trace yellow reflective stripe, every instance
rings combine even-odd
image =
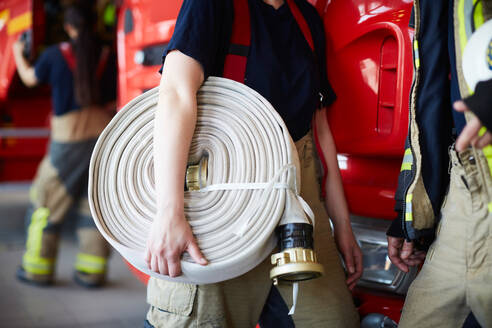
[[[89,265],[85,263],[78,263],[75,265],[75,269],[81,272],[82,272],[90,274],[101,274],[105,273],[105,266],[103,267],[98,266],[94,265]]]
[[[75,266],[76,270],[87,273],[95,274],[102,273],[106,272],[106,266],[107,260],[106,258],[89,254],[79,253],[77,256],[77,260]]]
[[[486,145],[482,150],[484,154],[485,158],[486,157],[489,170],[490,175],[492,176],[492,145]]]
[[[482,150],[485,157],[486,157],[490,175],[492,176],[492,146],[490,145],[486,145]],[[481,136],[483,136],[487,131],[486,127],[482,127],[479,131],[478,135]]]
[[[458,13],[459,37],[461,48],[461,53],[463,53],[466,45],[469,38],[473,32],[471,22],[469,17],[473,14],[473,21],[475,29],[478,29],[485,21],[483,13],[483,8],[481,0],[458,0]],[[474,11],[472,14],[472,9]]]
[[[417,39],[414,39],[413,46],[413,50],[414,63],[416,68],[419,68],[420,64],[419,51],[418,47],[418,43]]]
[[[474,4],[478,1],[480,2],[476,5],[474,13],[474,24],[476,29],[477,29],[484,23],[483,8],[481,0],[474,0]]]
[[[481,136],[483,136],[487,131],[486,127],[484,126],[482,126],[479,131],[478,135]]]
[[[103,257],[84,253],[79,253],[77,256],[77,260],[79,261],[83,261],[91,263],[101,264],[104,265],[107,263],[107,259]]]
[[[412,202],[413,194],[407,194],[406,198],[405,211],[405,221],[413,221],[412,208]]]
[[[473,32],[472,28],[471,19],[471,15],[473,15],[473,18],[475,29],[478,29],[484,22],[483,9],[482,5],[481,0],[458,0],[458,30],[460,45],[461,54],[463,54],[469,38]],[[467,87],[468,91],[470,95],[474,93],[468,85]],[[474,5],[480,1],[475,8]],[[474,8],[475,10],[472,12]]]
[[[50,213],[49,209],[44,207],[40,207],[34,211],[31,217],[31,221],[28,228],[28,235],[26,245],[26,253],[29,253],[31,257],[40,257],[40,255],[42,244],[42,235],[43,229],[47,226]]]
[[[492,212],[492,202],[489,202],[488,205],[488,211],[491,212]]]
[[[410,148],[407,148],[405,151],[404,156],[402,161],[401,170],[399,171],[410,170],[411,170],[413,161],[413,156]]]
[[[467,38],[465,25],[464,8],[465,0],[459,0],[458,3],[458,26],[459,30],[458,30],[461,48],[462,53],[467,42]]]
[[[411,170],[412,166],[412,163],[402,163],[400,172],[403,171],[407,170]]]
[[[54,270],[55,259],[51,258],[45,258],[38,256],[32,256],[26,252],[23,257],[23,261],[22,265],[24,270],[27,272],[35,274],[52,274]]]
[[[413,221],[413,217],[412,213],[410,213],[406,212],[405,215],[405,221],[409,221],[407,222]]]
[[[42,239],[43,230],[47,226],[50,213],[49,208],[41,207],[34,211],[31,217],[31,221],[28,228],[28,232],[26,244],[26,252],[23,257],[23,266],[26,271],[37,274],[47,274],[52,273],[54,264],[54,259],[50,259],[41,257]]]
[[[7,34],[10,35],[20,32],[29,28],[32,24],[32,14],[31,12],[27,12],[25,13],[20,15],[10,20],[7,25]]]

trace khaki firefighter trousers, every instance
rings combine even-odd
[[[77,218],[77,235],[79,242],[79,252],[75,261],[76,272],[84,275],[84,280],[88,283],[102,283],[105,277],[107,259],[109,255],[109,246],[97,229],[91,217],[87,196],[88,171],[90,158],[96,139],[68,142],[50,141],[48,153],[42,161],[38,169],[30,191],[31,207],[27,214],[28,226],[26,248],[23,258],[22,267],[26,274],[26,278],[35,282],[45,282],[52,281],[54,277],[59,240],[61,227],[68,213]]]
[[[148,322],[156,328],[171,327],[242,327],[253,328],[257,324],[272,284],[268,274],[271,266],[269,257],[258,266],[249,272],[237,278],[219,283],[203,285],[176,283],[153,278],[148,281],[147,301],[151,305],[147,315]],[[324,265],[325,273],[321,278],[299,283],[299,291],[296,310],[293,319],[296,327],[340,327],[347,328],[359,326],[359,319],[350,293],[345,283],[345,276],[333,238],[328,217],[321,199],[317,171],[317,157],[311,135],[308,134],[296,143],[302,170],[301,195],[311,207],[315,214],[316,220],[314,242],[319,261]],[[288,307],[292,306],[292,285],[277,285],[279,291]]]
[[[462,326],[471,310],[482,327],[492,327],[492,215],[489,211],[487,193],[483,182],[486,174],[489,174],[484,158],[476,159],[471,148],[458,154],[451,148],[450,153],[451,178],[449,190],[441,210],[442,217],[437,229],[437,237],[428,252],[423,268],[409,289],[403,311],[399,327],[403,328],[410,327],[429,328],[444,327],[449,328]]]

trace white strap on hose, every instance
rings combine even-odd
[[[202,284],[223,281],[244,274],[262,262],[271,252],[276,244],[275,228],[281,222],[309,222],[303,211],[313,213],[306,204],[300,204],[298,192],[300,188],[298,156],[294,144],[282,119],[269,103],[259,94],[245,85],[223,78],[211,77],[203,85],[197,94],[198,108],[197,123],[189,154],[189,163],[197,162],[203,156],[208,156],[208,172],[207,187],[197,192],[185,192],[185,215],[204,255],[210,263],[206,266],[197,265],[185,252],[181,262],[183,275],[173,278],[150,271],[144,261],[144,253],[146,241],[156,208],[155,200],[152,146],[154,112],[157,104],[158,94],[157,88],[151,90],[129,102],[113,119],[98,139],[91,160],[89,176],[89,201],[92,214],[98,228],[111,245],[128,261],[138,269],[150,275],[169,280]]]
[[[294,282],[293,285],[293,304],[290,310],[289,311],[288,315],[293,315],[295,312],[296,307],[297,303],[298,293],[299,288],[299,284],[298,282]]]

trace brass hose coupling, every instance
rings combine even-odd
[[[205,187],[207,183],[208,167],[208,158],[205,156],[200,159],[199,163],[188,164],[186,169],[185,184],[185,191],[191,191],[198,190]]]
[[[271,256],[271,262],[274,266],[270,272],[270,277],[276,286],[280,280],[292,282],[308,280],[320,277],[324,273],[323,266],[317,262],[316,255],[313,249],[313,240],[312,236],[313,230],[313,226],[306,223],[290,223],[278,227],[277,230],[279,238],[279,247],[280,251]]]

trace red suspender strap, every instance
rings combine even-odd
[[[224,66],[223,77],[231,79],[241,83],[244,83],[247,59],[249,53],[249,49],[251,41],[250,14],[248,0],[234,0],[234,15],[231,38],[228,54],[226,56]]]
[[[225,59],[223,77],[228,78],[243,83],[245,78],[247,59],[251,42],[251,37],[250,14],[248,0],[234,0],[234,17],[229,51]],[[304,17],[300,11],[294,0],[285,0],[312,51],[314,52],[314,44],[311,32],[307,23]]]
[[[76,62],[74,54],[73,55],[71,44],[67,42],[64,42],[59,45],[59,48],[68,66],[73,73],[74,71],[76,66]]]
[[[295,19],[303,34],[305,39],[308,43],[312,51],[314,52],[314,45],[310,29],[304,17],[297,6],[294,0],[286,0],[287,3]]]
[[[59,45],[59,48],[68,66],[72,72],[75,72],[76,64],[76,59],[73,53],[72,49],[71,44],[67,42],[64,42]],[[101,78],[106,66],[109,56],[110,52],[108,46],[102,48],[100,59],[96,71],[96,76],[99,80]]]

